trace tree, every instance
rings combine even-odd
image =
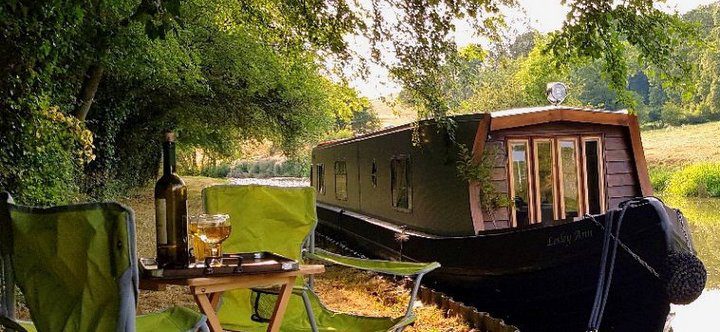
[[[640,63],[650,63],[671,80],[682,80],[690,69],[686,62],[674,57],[674,50],[690,40],[696,33],[692,26],[683,22],[679,16],[665,13],[654,6],[655,0],[631,0],[617,4],[611,0],[578,0],[565,2],[571,8],[561,31],[551,34],[551,40],[546,50],[563,62],[572,62],[578,59],[602,60],[602,71],[607,77],[611,88],[620,95],[621,100],[632,104],[632,99],[625,94],[629,72],[628,46],[637,49],[635,62]]]
[[[348,71],[363,74],[365,67],[349,46],[349,35],[367,39],[373,59],[384,64],[418,103],[420,115],[440,118],[459,106],[469,90],[447,95],[458,81],[457,51],[451,35],[457,19],[469,20],[483,37],[500,41],[502,19],[501,6],[515,6],[514,0],[446,0],[430,2],[373,0],[368,4],[345,1],[288,1],[138,0],[86,1],[71,0],[56,2],[7,2],[0,6],[0,106],[8,115],[0,125],[0,185],[16,193],[32,182],[39,183],[49,170],[41,165],[52,156],[74,171],[60,174],[56,183],[85,183],[86,193],[100,195],[91,188],[110,186],[114,182],[140,186],[154,175],[159,157],[153,143],[161,130],[176,129],[183,144],[200,146],[220,155],[228,155],[245,139],[272,139],[289,152],[319,137],[331,127],[339,105],[356,102],[332,95],[327,77],[341,78]],[[651,10],[652,1],[633,1],[613,8],[608,1],[569,1],[575,14],[565,29],[572,31],[579,23],[604,28],[612,23],[615,34],[587,35],[560,34],[550,43],[576,57],[588,56],[585,45],[629,38],[631,43],[656,37],[665,45],[646,47],[650,51],[676,46],[676,37],[683,31],[672,16]],[[26,148],[36,143],[34,129],[42,124],[70,134],[72,153],[63,153],[65,146],[47,143],[35,150]],[[63,126],[60,118],[42,116],[51,109],[77,120],[80,132]],[[79,165],[73,157],[94,145],[95,160],[86,157]],[[647,58],[660,67],[669,56],[662,52]],[[27,202],[53,202],[36,193],[27,194]],[[597,9],[611,9],[611,19],[598,14]],[[88,142],[84,133],[88,128],[95,140]],[[508,52],[522,54],[524,46]],[[664,30],[651,20],[662,22]],[[617,57],[603,57],[607,62]]]

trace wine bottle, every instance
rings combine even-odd
[[[154,195],[155,199],[157,254],[157,262],[159,267],[166,268],[183,268],[189,265],[188,227],[187,188],[184,182],[176,173],[175,150],[175,135],[167,132],[163,145],[163,173],[156,183]]]

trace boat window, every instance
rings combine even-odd
[[[561,201],[563,214],[562,219],[572,219],[579,216],[581,210],[579,196],[580,198],[579,187],[578,162],[577,139],[562,139],[558,141],[560,177]]]
[[[552,140],[548,139],[534,140],[534,156],[536,186],[537,208],[537,218],[536,222],[549,222],[557,219],[554,196],[555,188],[554,155],[553,151]]]
[[[325,183],[324,179],[325,177],[324,168],[324,164],[319,164],[317,165],[316,166],[316,179],[317,177],[316,188],[317,192],[321,194],[325,194]]]
[[[392,206],[399,209],[406,210],[411,210],[411,199],[412,195],[411,190],[410,179],[409,158],[405,156],[395,157],[391,160],[391,186]]]
[[[334,166],[335,176],[335,193],[336,199],[344,201],[348,200],[347,183],[347,169],[345,161],[336,161]]]
[[[511,211],[512,227],[521,226],[538,223],[553,223],[559,221],[573,221],[585,213],[598,214],[605,212],[605,185],[601,137],[597,136],[542,137],[523,139],[508,139],[508,173],[509,190],[512,204]]]
[[[591,214],[599,214],[604,212],[604,184],[602,162],[602,154],[600,138],[583,138],[584,157],[585,191],[585,202],[587,212]]]
[[[528,166],[528,140],[514,141],[509,142],[509,154],[511,169],[511,189],[510,187],[513,207],[513,226],[525,225],[529,224],[532,219],[532,211],[530,199],[530,175]]]
[[[371,174],[371,179],[372,187],[375,188],[377,187],[377,173],[378,169],[377,168],[377,164],[375,160],[372,161]]]

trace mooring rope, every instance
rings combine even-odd
[[[591,215],[587,214],[585,216],[592,220],[594,224],[604,230],[603,247],[601,258],[600,274],[598,278],[598,283],[587,331],[598,331],[600,326],[609,294],[615,263],[617,248],[620,247],[642,266],[652,275],[661,280],[660,274],[657,271],[619,239],[620,229],[625,216],[626,211],[631,207],[639,207],[645,205],[641,199],[626,201],[623,205],[613,233],[614,215],[613,209],[607,215],[608,222],[606,228]],[[612,247],[610,247],[610,240],[612,240]],[[609,254],[610,261],[607,260]],[[610,254],[607,250],[611,250]]]
[[[601,262],[594,300],[588,325],[587,331],[597,331],[597,327],[595,325],[597,320],[597,316],[599,312],[600,302],[604,288],[605,282],[607,263],[606,263],[609,252],[609,245],[612,228],[612,222],[614,218],[614,212],[612,209],[607,215],[607,219],[610,220],[609,227],[604,228],[603,247],[601,255]]]
[[[660,279],[661,277],[657,270],[651,266],[637,254],[619,239],[615,237],[612,233],[610,236],[612,240],[617,242],[621,249],[631,256],[634,260],[647,270],[650,274]],[[593,221],[595,225],[604,230],[606,228],[597,221],[594,217],[590,215],[585,215]]]

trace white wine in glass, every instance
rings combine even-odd
[[[194,252],[196,261],[203,261],[206,256],[213,257],[209,265],[213,267],[221,266],[222,262],[221,243],[229,237],[231,232],[231,225],[228,221],[229,215],[210,215],[204,214],[192,218],[190,225],[190,232],[193,237]],[[210,249],[208,253],[207,246]]]

